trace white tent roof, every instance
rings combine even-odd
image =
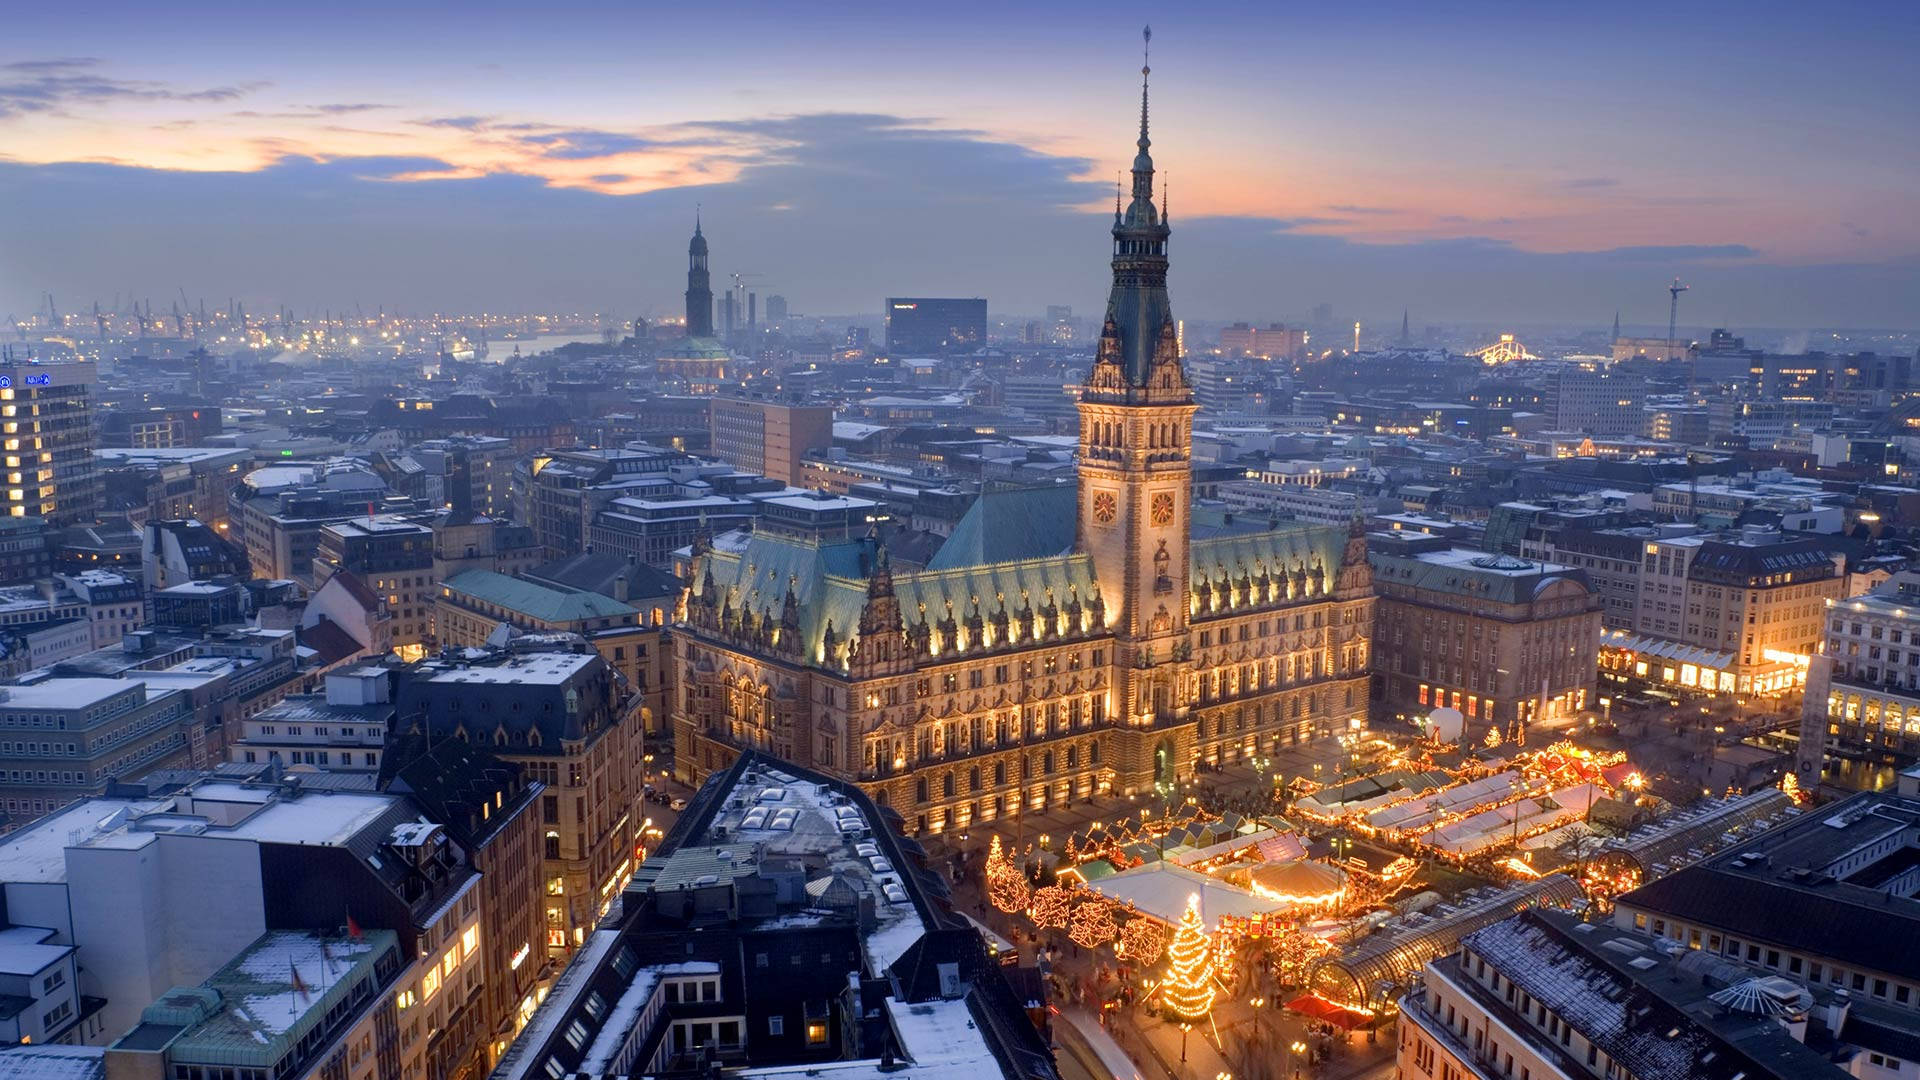
[[[1189,896],[1199,894],[1201,917],[1209,929],[1214,928],[1222,916],[1251,919],[1287,908],[1287,903],[1268,900],[1207,874],[1162,862],[1153,862],[1096,880],[1087,887],[1123,904],[1131,902],[1136,911],[1169,925],[1177,924],[1185,912]]]

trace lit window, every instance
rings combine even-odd
[[[464,955],[470,958],[477,952],[478,948],[479,935],[478,926],[466,928],[462,936],[462,948]]]

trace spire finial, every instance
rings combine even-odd
[[[1138,145],[1141,150],[1146,150],[1150,144],[1148,133],[1148,77],[1150,73],[1150,51],[1151,29],[1150,25],[1143,27],[1142,103],[1140,136]]]
[[[1163,189],[1160,211],[1162,225],[1170,223],[1170,171],[1163,171],[1162,175]]]
[[[1116,225],[1121,220],[1122,214],[1121,204],[1123,183],[1122,179],[1123,175],[1123,170],[1116,170],[1115,209],[1115,217]]]
[[[696,235],[701,234],[701,203],[696,202]]]

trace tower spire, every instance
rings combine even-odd
[[[1133,160],[1131,197],[1123,209],[1117,199],[1113,228],[1113,281],[1108,308],[1108,327],[1103,331],[1096,366],[1111,364],[1118,368],[1116,385],[1144,389],[1163,351],[1162,338],[1173,334],[1173,322],[1166,290],[1168,225],[1154,201],[1154,164],[1149,151],[1150,27],[1143,28],[1141,121],[1136,155]],[[1170,344],[1163,349],[1178,367],[1177,348]]]
[[[1148,113],[1148,78],[1150,74],[1150,51],[1151,29],[1149,25],[1143,27],[1143,44],[1142,93],[1140,134],[1137,146],[1144,154],[1150,147]]]

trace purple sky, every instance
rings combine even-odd
[[[841,7],[830,17],[772,5],[646,8],[562,3],[427,8],[333,3],[295,16],[272,4],[17,6],[0,29],[0,311],[30,312],[49,289],[71,310],[115,294],[240,296],[252,306],[603,310],[621,316],[675,311],[692,205],[705,204],[717,278],[743,271],[805,312],[874,312],[887,292],[983,294],[1003,313],[1100,303],[1111,178],[1132,154],[1140,22],[1155,24],[1155,156],[1172,181],[1175,309],[1195,318],[1288,318],[1323,300],[1366,318],[1511,321],[1664,322],[1667,279],[1693,284],[1682,311],[1694,324],[1920,326],[1920,101],[1907,74],[1920,19],[1916,4],[1738,5],[1347,5],[1341,12],[1285,5],[1123,6],[1083,4]]]

